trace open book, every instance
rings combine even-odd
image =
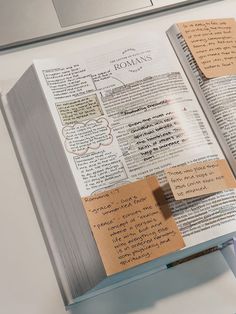
[[[7,95],[2,97],[3,110],[36,211],[64,298],[67,305],[153,272],[159,267],[230,240],[236,230],[236,190],[231,187],[214,193],[176,200],[167,180],[166,170],[176,166],[227,160],[235,174],[235,158],[236,130],[233,119],[236,96],[234,92],[235,76],[212,79],[202,78],[178,28],[174,26],[167,32],[175,51],[165,34],[144,34],[138,37],[126,38],[121,42],[112,43],[60,59],[37,60],[23,75]],[[226,99],[230,99],[230,109]]]

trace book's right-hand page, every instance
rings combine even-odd
[[[177,165],[225,158],[190,85],[165,34],[159,33],[152,35],[143,34],[143,36],[129,38],[88,51],[60,60],[48,60],[35,62],[35,68],[57,129],[80,194],[82,198],[153,175],[157,177],[185,243],[187,248],[233,232],[236,228],[236,190],[228,190],[211,195],[187,200],[175,201],[164,173],[165,169]]]
[[[236,34],[236,23],[234,19],[226,19],[216,20],[207,20],[188,22],[186,27],[191,31],[192,27],[188,28],[189,25],[200,25],[201,28],[196,27],[193,35],[195,39],[200,38],[201,46],[203,39],[207,40],[207,35],[210,39],[205,48],[207,56],[203,58],[209,65],[209,52],[212,55],[211,70],[202,68],[201,62],[199,59],[203,60],[200,54],[195,58],[190,50],[191,44],[187,44],[181,32],[184,27],[185,23],[180,23],[172,26],[167,33],[169,38],[178,57],[201,104],[206,115],[209,120],[219,142],[225,153],[234,173],[236,173],[236,71],[234,74],[235,66],[235,58]],[[226,58],[220,71],[214,71],[216,65],[218,68],[222,62],[222,57],[221,50]],[[224,23],[223,28],[224,35],[219,31],[220,24]],[[232,66],[230,69],[225,65],[232,62]],[[205,76],[208,75],[216,77],[208,78]],[[232,75],[226,75],[228,70]],[[202,36],[202,29],[205,29],[204,33]],[[220,44],[216,45],[216,39]],[[221,58],[220,62],[216,61]],[[202,71],[206,71],[205,75]],[[222,76],[218,75],[222,72]],[[198,64],[196,60],[200,62]]]

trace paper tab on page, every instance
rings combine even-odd
[[[148,178],[88,197],[83,197],[83,202],[90,224],[93,233],[107,274],[110,275],[146,262],[184,247],[184,242],[170,211],[164,199],[163,195],[156,177],[148,177]]]
[[[199,196],[213,193],[222,191],[228,189],[236,188],[236,182],[234,177],[226,160],[214,160],[204,162],[189,164],[191,165],[178,166],[166,169],[165,172],[167,179],[169,183],[174,196],[176,200],[180,200]]]
[[[201,20],[179,23],[178,26],[188,46],[200,69],[207,78],[211,78],[229,75],[236,75],[236,21],[231,17],[230,19],[223,19]]]

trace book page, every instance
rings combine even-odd
[[[179,56],[192,85],[201,103],[214,131],[224,150],[235,174],[236,172],[236,119],[234,118],[236,114],[236,75],[225,76],[211,79],[206,79],[205,77],[199,68],[178,28],[173,26],[169,34],[172,36],[172,40],[175,45],[175,49]]]
[[[235,163],[236,157],[236,100],[236,75],[232,76],[227,76],[205,81],[201,83],[201,89],[204,94],[210,110],[216,122],[218,129],[222,135],[225,142],[228,147],[228,149],[232,156]]]
[[[173,166],[218,159],[224,159],[223,153],[217,142],[170,44],[165,34],[158,33],[129,38],[71,56],[66,59],[37,61],[35,67],[69,163],[81,196],[86,197],[131,183],[151,175],[156,176],[164,193],[187,247],[200,243],[232,231],[235,227],[236,207],[234,191],[225,191],[201,199],[176,202],[168,185],[164,170]]]
[[[91,228],[98,246],[101,257],[107,274],[110,275],[170,253],[184,247],[184,242],[176,224],[167,205],[163,200],[163,196],[158,182],[155,177],[148,177],[144,179],[110,190],[96,194],[92,196],[83,198],[83,203],[88,216]]]

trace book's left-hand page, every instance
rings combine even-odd
[[[144,34],[138,38],[126,38],[122,41],[101,46],[89,51],[80,52],[76,55],[68,56],[63,59],[53,59],[35,62],[35,66],[56,125],[69,162],[79,189],[81,196],[87,196],[105,189],[112,188],[120,184],[131,182],[143,177],[149,173],[142,169],[147,167],[143,164],[150,165],[159,146],[159,141],[153,137],[150,142],[156,142],[153,152],[148,152],[148,147],[145,142],[144,135],[152,134],[154,130],[149,130],[148,120],[155,118],[156,129],[165,117],[171,119],[169,110],[158,115],[156,111],[165,108],[170,103],[180,103],[186,96],[186,88],[182,80],[180,73],[176,71],[175,56],[166,55],[167,51],[163,43],[164,33],[159,40],[157,35]],[[184,96],[177,96],[183,92]],[[163,145],[167,141],[163,139]]]
[[[61,60],[36,61],[35,66],[46,98],[80,194],[83,197],[107,190],[154,175],[158,178],[187,247],[195,245],[234,231],[236,211],[234,191],[224,191],[205,198],[176,202],[167,184],[164,169],[178,165],[217,159],[224,159],[224,155],[217,142],[187,79],[165,34],[157,33],[155,34],[144,34],[95,48]],[[229,219],[222,210],[222,222],[211,228],[216,221],[223,199],[227,199],[227,208],[231,208],[232,220],[227,225],[223,222]]]

